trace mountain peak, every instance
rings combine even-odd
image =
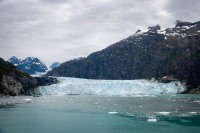
[[[152,32],[156,32],[161,29],[161,27],[158,23],[156,26],[149,26],[148,28],[149,30],[147,31]]]
[[[136,34],[140,34],[142,32],[139,28],[135,33]]]
[[[37,72],[46,72],[48,69],[46,65],[44,64],[46,63],[44,63],[36,57],[28,57],[23,60],[18,59],[18,58],[14,56],[7,61],[13,64],[23,71],[29,74],[33,74]]]
[[[13,65],[14,64],[16,66],[20,64],[21,64],[21,59],[19,59],[15,56],[13,56],[7,61],[11,63],[11,61]]]
[[[50,66],[50,70],[51,69],[55,68],[61,65],[61,63],[57,62],[56,62],[52,63],[52,65]]]
[[[188,26],[192,26],[198,24],[200,24],[200,21],[194,22],[195,23],[185,21],[177,20],[175,22],[175,27],[179,27]]]
[[[21,60],[15,56],[13,56],[8,60]]]
[[[35,59],[35,57],[28,57],[26,58],[22,61],[27,61],[27,62],[31,61]]]
[[[15,56],[13,56],[9,59],[19,59]]]

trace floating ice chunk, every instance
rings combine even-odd
[[[151,118],[146,120],[149,122],[157,122],[157,119],[155,118]]]
[[[108,112],[108,114],[115,114],[119,113],[115,111],[113,112]]]
[[[134,115],[128,112],[126,112],[126,115],[129,116],[134,116]]]
[[[28,98],[23,100],[25,101],[23,102],[30,103],[32,102],[32,99]]]
[[[192,102],[200,103],[200,100],[196,100]]]
[[[197,114],[197,112],[188,112],[191,114]]]
[[[131,97],[144,97],[141,95],[131,95]]]
[[[169,115],[171,113],[169,112],[156,112],[156,114],[163,115]]]

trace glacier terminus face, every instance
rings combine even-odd
[[[95,95],[122,96],[140,95],[159,94],[174,94],[183,92],[186,88],[185,86],[178,81],[176,81],[168,83],[160,83],[156,81],[148,80],[98,80],[84,79],[74,78],[58,77],[59,83],[54,85],[46,86],[39,87],[39,92],[43,95]]]

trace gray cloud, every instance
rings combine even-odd
[[[173,19],[179,19],[185,21],[198,21],[200,20],[200,16],[199,14],[200,10],[199,6],[200,8],[200,1],[198,0],[177,0],[175,1],[171,0],[166,7],[169,13],[170,12],[172,15]]]
[[[198,5],[200,5],[200,0],[175,0],[177,1],[169,0],[164,0],[160,1],[156,0],[142,0],[144,1],[135,0],[57,0],[0,0],[0,23],[1,27],[0,34],[0,57],[7,59],[13,55],[23,58],[30,56],[35,56],[41,58],[44,62],[61,61],[65,61],[82,56],[86,56],[90,53],[104,48],[111,44],[112,44],[135,33],[136,29],[145,29],[149,26],[159,24],[165,28],[171,26],[178,19],[188,21],[195,21],[200,20],[198,13],[200,12]]]

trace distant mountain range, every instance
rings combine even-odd
[[[17,57],[14,56],[12,57],[7,61],[13,64],[19,68],[21,70],[26,73],[31,74],[35,74],[37,72],[46,72],[48,69],[44,62],[43,62],[37,58],[31,57],[27,57],[26,59],[22,60],[17,58]]]
[[[149,27],[147,31],[143,31],[139,30],[134,34],[125,39],[118,42],[100,51],[90,54],[87,58],[83,58],[78,60],[74,60],[68,61],[62,64],[58,67],[50,71],[45,75],[50,76],[58,76],[71,77],[93,79],[157,79],[180,80],[186,82],[189,87],[193,87],[199,88],[200,84],[200,21],[194,23],[188,22],[176,21],[176,24],[174,28],[161,29],[160,25]]]
[[[60,66],[61,63],[57,62],[55,62],[48,68],[44,62],[39,59],[35,57],[28,57],[23,60],[18,58],[14,56],[12,57],[7,61],[9,62],[16,66],[17,67],[24,72],[32,75],[33,74],[38,73],[42,73],[47,72],[47,71],[59,66]]]

